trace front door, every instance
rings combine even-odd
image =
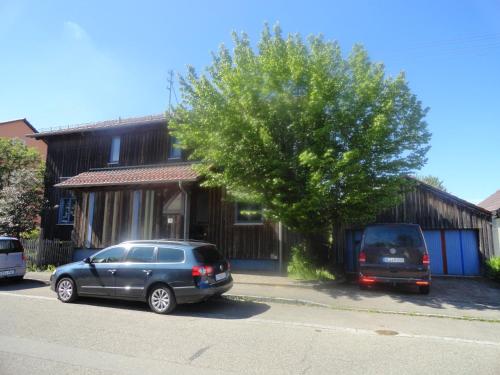
[[[94,255],[91,259],[91,264],[85,264],[79,271],[78,276],[76,281],[79,294],[102,296],[115,296],[115,277],[118,267],[124,256],[126,249],[122,247],[113,247],[104,250]]]
[[[139,298],[144,295],[146,285],[148,280],[152,275],[154,270],[152,266],[155,259],[155,246],[145,246],[137,245],[131,247],[126,256],[124,261],[117,268],[115,275],[115,292],[117,297],[134,299]]]

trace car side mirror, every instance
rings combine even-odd
[[[83,259],[83,262],[89,264],[91,263],[91,258],[89,257],[87,257]]]

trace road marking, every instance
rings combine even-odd
[[[54,297],[39,296],[33,295],[20,294],[18,293],[5,292],[0,292],[0,296],[6,296],[22,298],[31,299],[47,300],[54,301],[58,299]]]
[[[295,322],[278,320],[255,318],[248,318],[244,319],[238,319],[239,322],[279,325],[290,327],[297,327],[319,329],[334,332],[340,332],[361,335],[379,336],[375,330],[373,330],[326,325],[303,322]],[[411,334],[399,332],[397,335],[391,337],[403,337],[407,338],[431,340],[444,341],[453,343],[470,344],[489,346],[500,347],[500,342],[460,338],[445,336]],[[0,296],[16,297],[19,298],[44,300],[53,301],[58,301],[55,297],[38,296],[7,292],[0,292]],[[202,316],[212,316],[215,318],[228,318],[228,315],[223,313],[203,313]]]

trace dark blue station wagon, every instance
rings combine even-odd
[[[84,260],[58,267],[51,276],[51,289],[57,293],[58,299],[65,303],[74,301],[79,296],[85,296],[147,301],[153,312],[163,314],[171,313],[178,304],[199,302],[228,291],[233,285],[229,263],[212,244],[186,241],[157,240],[153,241],[129,241],[107,248]]]

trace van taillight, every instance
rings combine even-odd
[[[366,253],[363,251],[362,251],[359,253],[358,260],[360,263],[365,263],[366,261]]]
[[[27,261],[27,258],[25,254],[23,252],[22,254],[22,261]]]
[[[430,259],[428,254],[426,254],[428,253],[424,254],[422,260],[422,264],[428,266],[430,265]]]

